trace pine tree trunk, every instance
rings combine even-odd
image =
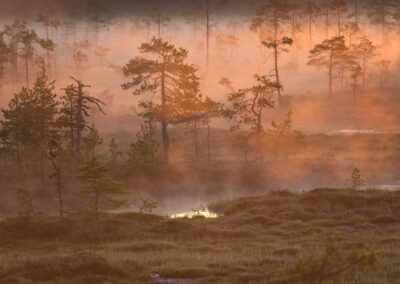
[[[50,69],[50,59],[49,50],[50,49],[46,48],[46,61],[47,61],[46,63],[47,67],[46,71],[47,75]],[[49,39],[49,28],[47,23],[46,25],[46,41],[50,40]]]
[[[194,130],[195,146],[195,160],[198,161],[198,142],[197,127],[197,119],[195,119],[194,122]]]
[[[162,140],[163,144],[164,158],[165,162],[169,163],[169,146],[170,144],[168,132],[168,124],[165,117],[164,116],[161,122],[162,132]],[[165,80],[165,71],[162,71],[161,78],[161,96],[163,113],[165,114],[164,112],[166,108],[167,98],[166,100]]]
[[[295,13],[293,10],[292,15],[292,38],[294,42],[295,39]]]
[[[209,0],[206,0],[206,64],[207,70],[208,72],[209,60],[209,45],[210,27],[209,19],[210,17],[209,4]]]
[[[82,122],[82,103],[83,97],[82,99],[83,93],[82,86],[80,83],[78,86],[78,92],[77,111],[77,155],[77,159],[78,165],[80,165],[81,149],[81,142]]]
[[[363,54],[363,81],[362,86],[363,84],[363,90],[365,89],[366,73],[366,51],[364,47]]]
[[[29,88],[29,62],[28,55],[26,55],[25,58],[25,71],[26,75],[25,73],[26,77],[26,88]]]
[[[63,216],[63,196],[61,180],[61,175],[60,170],[57,175],[57,183],[59,199],[59,214],[62,219]]]
[[[274,48],[274,61],[275,69],[276,81],[280,86],[280,80],[278,66],[278,45],[276,40]],[[281,88],[279,88],[277,89],[278,97],[278,102],[280,108],[282,105],[281,92]]]
[[[95,212],[98,213],[99,211],[99,193],[97,189],[95,191]]]
[[[309,18],[309,46],[311,49],[312,45],[312,15],[310,11]]]
[[[278,37],[278,22],[277,11],[275,7],[274,10],[273,22],[274,28],[274,40],[277,41]]]
[[[358,14],[358,2],[359,1],[355,0],[355,11],[354,9],[355,21],[356,27],[358,27],[358,21],[359,23]]]
[[[357,77],[355,77],[354,80],[353,85],[354,83],[353,92],[353,110],[355,110],[356,104],[356,99],[357,83]]]
[[[160,6],[157,6],[157,11],[156,9],[157,17],[157,24],[158,38],[161,38],[161,19],[160,10]]]
[[[332,50],[330,54],[329,71],[329,100],[333,99],[332,98],[332,91],[333,77],[332,79],[333,73],[332,75],[333,71],[333,52]]]
[[[381,25],[382,32],[381,30],[382,34],[382,45],[384,45],[386,40],[385,29],[386,22],[385,17],[386,19],[385,14],[385,0],[382,0],[382,6],[381,17],[381,21],[382,27]]]
[[[325,22],[326,28],[326,39],[328,39],[329,35],[329,7],[327,7],[326,14],[326,24]]]
[[[210,145],[211,131],[209,122],[207,122],[207,151],[208,161],[210,164],[211,160],[211,152]]]

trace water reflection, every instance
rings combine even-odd
[[[176,214],[171,215],[171,218],[190,218],[197,217],[201,216],[207,218],[217,218],[218,216],[219,215],[208,210],[208,208],[202,205],[200,205],[200,206],[196,208],[192,208],[191,210],[184,212]]]

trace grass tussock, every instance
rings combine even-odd
[[[195,280],[199,283],[332,283],[330,275],[335,272],[335,283],[395,283],[399,277],[396,268],[400,262],[400,205],[400,196],[399,192],[367,191],[354,191],[346,189],[318,189],[304,193],[272,192],[262,196],[241,198],[216,202],[209,205],[210,210],[224,215],[216,219],[198,218],[189,218],[172,219],[159,215],[132,213],[110,214],[103,213],[97,215],[85,212],[68,215],[62,219],[48,216],[39,216],[6,218],[0,221],[0,283],[151,283],[150,273],[156,273],[163,279]],[[332,235],[336,236],[335,241],[322,246],[326,239],[330,240]],[[358,264],[350,270],[348,266],[355,259]],[[305,263],[313,263],[312,268]]]

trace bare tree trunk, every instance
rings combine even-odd
[[[312,45],[312,15],[310,11],[309,18],[309,46],[311,49]]]
[[[198,142],[197,127],[197,119],[195,119],[194,122],[194,130],[195,146],[195,159],[197,162],[198,158]]]
[[[244,149],[244,159],[245,167],[247,167],[248,163],[248,146],[246,145]]]
[[[365,89],[366,73],[366,51],[364,48],[363,53],[363,79],[362,86],[363,90]]]
[[[26,75],[25,73],[26,77],[26,88],[29,88],[29,62],[28,55],[26,55],[25,60],[25,71]]]
[[[157,6],[157,12],[156,10],[157,16],[157,24],[158,34],[158,38],[161,38],[161,19],[160,10],[160,6]]]
[[[209,0],[206,0],[206,64],[207,70],[208,72],[209,60],[209,45],[210,27],[209,19],[210,17]]]
[[[355,109],[356,105],[356,94],[357,84],[356,86],[357,82],[357,77],[354,78],[353,96],[353,110]]]
[[[381,30],[382,34],[382,45],[385,44],[386,39],[385,30],[386,21],[385,14],[385,0],[382,0],[382,4],[381,17],[381,21],[382,27],[381,25],[382,32]]]
[[[75,150],[77,150],[76,155],[77,153],[77,159],[78,165],[80,165],[81,151],[81,142],[82,122],[82,110],[83,98],[83,94],[82,85],[80,84],[78,84],[78,90],[77,109],[77,146],[76,144],[77,149]]]
[[[278,45],[276,40],[274,47],[274,61],[275,69],[276,81],[280,86],[280,80],[278,66]],[[282,103],[281,92],[281,88],[278,88],[277,91],[278,95],[278,99],[279,107],[281,107]]]
[[[207,151],[208,161],[210,164],[211,160],[211,152],[210,145],[211,131],[209,122],[207,122]]]
[[[333,77],[332,79],[333,73],[332,75],[333,71],[333,57],[332,52],[333,52],[332,50],[330,55],[329,70],[329,100],[333,99],[332,98],[332,91]]]
[[[326,28],[326,39],[328,39],[329,35],[329,7],[328,5],[326,12],[326,24],[325,22]]]
[[[95,46],[97,49],[98,43],[98,18],[96,18],[95,23]]]
[[[71,110],[70,117],[70,140],[71,150],[71,154],[73,154],[74,150],[74,130],[73,123],[74,125],[73,116],[74,108],[72,103],[71,101],[71,105],[70,112]]]
[[[59,214],[62,219],[63,216],[63,196],[62,189],[60,188],[59,191]],[[60,184],[59,187],[62,187],[61,186]]]
[[[98,213],[99,211],[99,192],[96,188],[95,193],[95,212]]]
[[[50,49],[46,48],[46,73],[48,73],[50,69],[50,61],[49,50]],[[49,27],[47,23],[46,25],[46,41],[50,40],[49,39]]]
[[[85,85],[81,82],[83,81],[78,80],[73,77],[71,77],[77,84],[78,85],[77,98],[77,122],[76,129],[77,139],[77,143],[76,147],[77,147],[76,151],[77,159],[77,164],[80,165],[81,153],[81,140],[82,124],[83,116],[82,118],[83,98],[83,88],[86,87],[90,87],[90,85]]]
[[[359,1],[355,0],[355,5],[354,9],[355,8],[354,10],[355,22],[356,27],[358,27],[359,20],[358,9],[358,2]]]
[[[295,13],[293,10],[292,15],[292,38],[294,42],[295,39]]]
[[[262,135],[261,131],[258,131],[256,139],[257,139],[257,144],[260,160],[262,163],[264,160],[264,155],[262,141]]]
[[[164,158],[165,162],[169,163],[169,148],[170,144],[168,132],[168,124],[165,117],[164,117],[161,122],[162,130],[162,140],[163,144]],[[161,80],[161,91],[162,109],[165,110],[167,101],[166,102],[165,83],[165,71],[162,71]]]
[[[274,14],[273,18],[274,28],[274,40],[277,41],[278,37],[278,24],[277,11],[275,7],[274,9]]]

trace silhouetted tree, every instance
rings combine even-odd
[[[351,75],[350,77],[352,80],[351,85],[350,85],[353,91],[353,109],[355,109],[356,105],[356,100],[357,94],[358,94],[360,89],[360,85],[358,79],[363,75],[363,71],[360,65],[356,64],[352,67],[351,71]]]
[[[55,9],[51,8],[49,8],[44,11],[44,14],[39,14],[36,19],[36,22],[42,23],[45,29],[46,33],[46,41],[50,41],[49,33],[49,29],[51,28],[56,29],[60,26],[60,22],[54,17],[55,11]],[[50,49],[46,49],[46,69],[48,73],[50,69]]]
[[[100,64],[102,69],[103,68],[104,62],[104,58],[106,57],[110,50],[109,48],[102,47],[98,46],[94,52],[94,53],[100,60]]]
[[[342,14],[346,12],[347,10],[347,1],[345,0],[331,0],[330,3],[330,7],[333,11],[337,13],[337,25],[338,31],[337,35],[338,37],[342,36]]]
[[[109,145],[108,149],[110,156],[110,168],[113,169],[117,161],[117,159],[123,156],[123,152],[120,149],[118,143],[117,143],[115,138],[113,137],[110,142]]]
[[[24,45],[19,55],[24,61],[25,65],[25,69],[26,85],[27,89],[29,86],[29,63],[33,61],[35,53],[35,46],[39,46],[46,51],[52,51],[54,48],[54,43],[50,40],[41,39],[34,30],[23,30],[21,37],[21,43]]]
[[[73,59],[75,63],[75,67],[77,71],[78,75],[80,72],[83,66],[82,64],[89,61],[89,58],[88,53],[92,46],[90,42],[87,40],[82,40],[84,41],[74,42],[73,45]]]
[[[303,5],[303,12],[306,16],[307,14],[308,22],[308,27],[309,47],[313,46],[312,45],[312,26],[313,24],[319,16],[320,8],[317,2],[313,1],[306,1]]]
[[[138,95],[160,93],[160,103],[154,104],[155,118],[161,123],[162,137],[165,162],[169,160],[168,154],[170,145],[168,131],[168,125],[174,116],[173,96],[177,94],[175,88],[179,87],[180,77],[184,74],[193,72],[193,67],[183,63],[188,54],[187,50],[181,48],[177,48],[173,45],[161,39],[154,38],[148,43],[143,43],[139,48],[140,52],[152,56],[152,60],[144,57],[137,57],[129,61],[127,65],[123,68],[124,75],[132,80],[121,85],[123,89],[134,89],[133,94]]]
[[[19,82],[19,66],[18,62],[20,46],[24,32],[27,30],[27,23],[18,19],[14,19],[12,25],[6,25],[3,32],[4,38],[7,46],[9,59],[8,59],[11,66],[12,74],[14,80],[14,84],[16,88]],[[5,55],[8,53],[2,53]]]
[[[93,158],[85,163],[81,168],[80,166],[77,178],[87,183],[83,187],[79,189],[78,194],[85,198],[90,198],[93,203],[93,210],[97,213],[100,209],[100,204],[105,202],[106,206],[116,208],[121,206],[128,201],[124,198],[128,193],[124,187],[121,183],[114,181],[109,178],[107,174],[108,169],[103,165],[95,158]]]
[[[226,52],[224,48],[228,48],[230,51],[230,58],[231,56],[232,58],[234,49],[238,47],[238,44],[239,38],[238,38],[232,34],[229,34],[221,33],[217,35],[216,41],[217,47],[218,45],[224,54]]]
[[[282,37],[282,38],[278,40],[274,40],[264,41],[261,43],[265,46],[270,49],[273,49],[274,59],[274,64],[275,78],[278,85],[281,85],[280,80],[278,65],[278,63],[279,55],[280,51],[287,52],[288,50],[284,47],[287,46],[291,46],[293,42],[292,38],[286,37]],[[280,107],[282,106],[281,89],[282,88],[277,88],[278,102]]]
[[[59,136],[55,133],[49,142],[49,159],[51,162],[54,171],[49,177],[55,180],[55,184],[57,195],[59,206],[59,216],[63,218],[64,206],[64,200],[65,184],[62,177],[63,171],[63,164],[65,159],[65,155],[61,140]]]
[[[56,119],[58,111],[58,104],[54,90],[54,82],[48,82],[48,78],[42,74],[36,81],[32,89],[23,88],[19,93],[16,93],[10,101],[7,109],[2,109],[3,119],[1,122],[3,141],[7,147],[16,157],[18,169],[22,162],[30,162],[34,163],[39,162],[39,167],[42,178],[44,177],[45,167],[44,165],[47,151],[47,147],[49,140],[52,136],[52,132],[57,128]]]
[[[278,40],[279,33],[279,29],[283,22],[287,21],[291,19],[289,12],[290,12],[291,6],[287,1],[272,0],[268,0],[265,4],[262,5],[257,8],[256,13],[252,20],[251,29],[255,30],[258,29],[262,29],[266,27],[271,26],[273,29],[272,35],[272,39],[276,41]]]
[[[0,81],[2,80],[5,73],[5,69],[7,64],[9,60],[9,57],[11,54],[10,50],[4,40],[4,34],[2,33],[0,33]],[[1,81],[0,84],[1,86]]]
[[[250,126],[257,142],[257,150],[260,160],[263,161],[263,156],[262,141],[265,131],[262,124],[263,116],[265,109],[274,107],[274,103],[272,97],[281,86],[276,82],[271,81],[264,76],[255,75],[257,84],[249,88],[239,90],[230,94],[229,93],[228,102],[232,105],[223,111],[226,116],[231,119],[235,119],[235,123],[231,130],[238,130],[241,126],[246,125]]]
[[[82,145],[84,150],[86,160],[99,157],[98,156],[98,147],[103,144],[103,140],[100,136],[99,133],[94,124],[89,128],[89,131],[86,136],[83,137],[83,141]]]
[[[97,109],[104,114],[102,107],[105,103],[99,99],[88,95],[84,93],[83,88],[90,88],[90,85],[86,85],[80,80],[71,77],[71,79],[75,81],[77,85],[70,85],[65,88],[66,95],[64,98],[64,107],[62,108],[63,120],[66,124],[64,125],[69,128],[70,132],[71,144],[72,149],[74,147],[73,138],[73,129],[76,128],[76,148],[77,160],[78,164],[80,163],[82,132],[86,126],[84,116],[88,117],[89,113],[90,105],[96,105]],[[76,127],[73,126],[74,120],[76,114]]]
[[[307,63],[309,65],[313,65],[319,67],[324,67],[328,69],[329,87],[329,99],[333,98],[332,97],[333,75],[333,70],[335,66],[339,64],[342,58],[344,53],[348,50],[345,44],[343,36],[338,37],[334,37],[328,40],[324,40],[321,44],[318,44],[310,51],[309,60]]]
[[[398,0],[370,0],[368,3],[367,16],[370,20],[371,23],[375,25],[380,26],[381,30],[382,42],[382,46],[386,42],[387,38],[387,32],[394,27],[394,15],[396,11],[396,7],[398,7]]]
[[[376,48],[373,43],[373,42],[368,39],[367,37],[363,36],[355,47],[355,56],[359,59],[359,63],[362,67],[362,88],[365,89],[366,81],[366,77],[368,73],[368,65],[370,61],[370,60],[374,58],[376,54],[375,53]]]

